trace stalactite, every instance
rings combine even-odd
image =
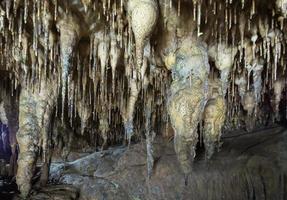
[[[274,113],[275,111],[275,116],[276,120],[279,120],[279,105],[282,97],[282,93],[284,88],[284,79],[279,79],[275,81],[273,85],[274,94],[271,100],[271,104],[273,108]]]
[[[106,149],[107,148],[108,136],[109,128],[108,111],[106,106],[104,104],[99,111],[100,112],[99,115],[99,128],[103,142],[101,148],[102,151]]]
[[[7,125],[8,123],[8,118],[7,118],[4,106],[4,101],[1,101],[0,104],[0,120],[2,123]]]
[[[147,158],[147,175],[149,179],[150,179],[152,175],[152,171],[154,166],[154,152],[153,143],[156,135],[154,131],[153,129],[152,131],[152,100],[150,96],[147,100],[146,108],[145,113],[145,122],[146,140]]]
[[[275,4],[276,2],[276,7],[279,12],[286,18],[287,16],[287,9],[286,4],[287,6],[287,1],[285,0],[276,0]]]
[[[76,103],[77,105],[76,109],[77,108],[78,113],[81,120],[81,134],[83,135],[85,131],[86,126],[87,128],[89,118],[91,117],[92,112],[91,112],[89,103],[85,97],[80,98],[79,96]]]
[[[218,80],[210,80],[209,87],[210,97],[206,105],[203,116],[204,123],[203,140],[204,141],[206,158],[209,160],[214,153],[216,147],[218,151],[222,144],[221,141],[222,129],[225,121],[226,113],[226,103],[224,97],[224,92],[222,87],[221,89],[221,85]]]
[[[246,20],[244,15],[243,12],[240,16],[239,23],[239,28],[241,41],[241,45],[240,58],[242,58],[243,54],[243,52],[242,52],[244,48],[245,43],[244,42],[245,30],[246,24]]]
[[[85,11],[86,13],[91,6],[92,1],[90,0],[81,0],[81,1],[84,6]]]
[[[208,63],[207,51],[204,47],[204,45],[195,40],[193,40],[196,45],[192,46],[186,42],[192,38],[189,37],[185,37],[181,42],[181,49],[178,53],[181,58],[180,60],[176,59],[174,63],[172,63],[173,77],[173,83],[171,87],[171,92],[172,94],[169,105],[169,114],[171,119],[171,123],[175,132],[175,150],[183,171],[187,176],[190,172],[190,156],[191,154],[191,161],[195,155],[195,150],[198,139],[196,131],[197,127],[202,115],[205,104],[207,100],[207,92],[208,88],[207,75],[209,73],[210,67]]]
[[[128,5],[128,10],[130,17],[130,21],[135,38],[136,48],[136,58],[137,68],[140,69],[142,65],[143,50],[145,45],[146,40],[148,39],[154,28],[157,22],[158,14],[158,7],[157,3],[153,0],[144,1],[142,0],[129,0]]]
[[[53,107],[53,103],[57,95],[56,91],[53,86],[52,81],[42,84],[40,92],[34,91],[34,92],[29,89],[23,88],[20,95],[19,124],[19,130],[17,134],[17,140],[19,145],[20,151],[18,160],[17,181],[18,186],[22,196],[25,197],[28,195],[31,187],[31,181],[35,167],[36,162],[39,151],[41,146],[40,143],[45,144],[43,150],[46,154],[47,150],[47,143],[50,139],[47,132],[49,130],[47,121],[50,117],[51,107]],[[47,160],[46,156],[44,160]]]
[[[255,106],[255,97],[253,92],[249,91],[247,92],[246,92],[243,99],[242,104],[244,110],[247,111],[247,116],[245,120],[246,126],[247,131],[251,131],[253,129],[255,121],[254,120],[253,116],[252,116],[254,112]]]
[[[246,78],[243,73],[240,77],[236,77],[235,82],[235,83],[238,87],[239,95],[241,99],[242,102],[245,95],[247,88],[247,83]]]
[[[110,51],[110,60],[112,71],[112,83],[113,87],[112,91],[115,92],[116,72],[116,68],[118,64],[120,55],[120,49],[118,48],[117,41],[114,34],[113,36],[112,34],[111,38]]]
[[[59,31],[60,31],[61,53],[61,66],[62,70],[61,75],[62,93],[62,119],[64,116],[64,112],[66,96],[66,93],[69,82],[69,76],[72,66],[72,58],[74,49],[78,41],[79,37],[80,28],[79,23],[72,15],[67,15],[63,12],[63,18],[58,22],[57,26]]]
[[[230,73],[233,65],[234,58],[237,52],[236,48],[232,47],[227,47],[222,43],[211,47],[209,50],[209,54],[215,62],[216,67],[220,70],[220,76],[223,94],[223,96],[225,96],[227,91],[229,80]]]
[[[137,83],[135,78],[131,79],[129,85],[130,89],[126,107],[123,112],[123,118],[125,129],[125,135],[128,142],[130,145],[131,138],[134,133],[134,126],[133,122],[135,106],[139,93],[140,92]]]
[[[109,40],[110,40],[109,36],[104,33],[102,33],[101,36],[102,39],[101,40],[99,43],[98,48],[98,55],[100,62],[100,66],[101,84],[101,97],[103,101],[106,96],[106,79],[108,64],[110,43]]]

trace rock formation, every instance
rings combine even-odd
[[[287,5],[286,0],[243,0],[239,1],[225,0],[69,0],[34,1],[6,0],[0,2],[0,123],[7,126],[11,150],[10,167],[10,175],[16,174],[16,180],[22,197],[28,197],[31,191],[33,176],[37,170],[35,166],[41,166],[40,182],[43,187],[49,179],[50,160],[61,160],[65,163],[75,155],[69,153],[73,150],[85,152],[102,151],[101,156],[105,156],[106,148],[123,144],[130,146],[134,143],[145,142],[146,156],[145,162],[150,196],[153,190],[151,185],[156,165],[160,157],[156,153],[155,142],[160,138],[167,141],[174,139],[174,149],[186,181],[191,177],[194,158],[197,154],[196,148],[202,144],[205,149],[206,160],[216,156],[215,149],[220,147],[223,132],[246,129],[249,133],[264,122],[277,123],[286,120],[286,99],[287,69],[286,54],[287,27],[286,23]],[[76,190],[70,198],[75,199]]]

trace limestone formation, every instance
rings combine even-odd
[[[84,153],[101,150],[103,158],[108,147],[144,142],[146,153],[141,165],[145,165],[149,199],[153,199],[153,192],[158,189],[152,187],[153,177],[162,158],[155,147],[158,139],[163,138],[169,141],[174,138],[174,148],[183,172],[186,176],[190,173],[197,146],[204,143],[206,157],[212,161],[216,147],[220,147],[221,134],[246,129],[250,132],[258,127],[260,121],[270,124],[286,122],[286,86],[287,62],[286,58],[287,24],[287,0],[233,0],[58,0],[45,1],[37,0],[6,0],[0,2],[0,116],[1,124],[8,128],[3,137],[9,136],[9,143],[11,147],[10,174],[14,175],[17,169],[16,181],[22,196],[27,198],[32,190],[32,180],[39,180],[40,185],[44,186],[49,178],[50,160],[60,160],[65,162]],[[39,178],[32,178],[36,171],[36,161],[41,167]],[[109,188],[121,188],[109,183]]]
[[[223,94],[223,89],[221,88],[221,84],[218,84],[218,81],[211,81],[209,85],[210,97],[205,107],[204,113],[203,117],[204,121],[203,140],[205,148],[206,153],[206,158],[209,160],[214,153],[216,147],[217,147],[218,151],[221,146],[221,141],[222,129],[225,121],[226,111],[226,103]]]
[[[242,102],[243,109],[247,112],[247,116],[245,120],[246,124],[246,128],[249,132],[250,131],[253,129],[254,125],[254,111],[256,102],[255,100],[255,96],[254,92],[250,91],[247,91],[245,95]]]
[[[203,111],[207,100],[208,83],[207,76],[209,72],[209,67],[206,47],[201,43],[196,41],[195,40],[193,46],[186,42],[187,38],[183,39],[183,40],[179,50],[176,55],[175,63],[173,63],[172,68],[173,81],[171,88],[171,94],[169,102],[169,112],[171,123],[175,132],[175,137],[174,142],[175,146],[175,150],[184,173],[188,175],[191,171],[191,167],[190,163],[195,156],[195,151],[198,140],[197,128],[199,123],[202,118]]]
[[[279,79],[275,81],[273,87],[273,96],[271,100],[272,108],[273,106],[273,111],[275,112],[275,116],[276,120],[279,120],[279,107],[282,96],[282,94],[284,87],[284,83],[285,83],[284,79]]]
[[[157,1],[153,0],[129,0],[128,3],[128,10],[130,17],[132,30],[135,38],[136,48],[136,56],[137,68],[141,68],[142,64],[143,54],[143,50],[147,41],[149,38],[156,25],[158,17],[158,8]]]
[[[218,70],[220,70],[221,85],[222,85],[223,96],[225,96],[225,95],[227,91],[230,75],[230,73],[232,69],[233,64],[235,55],[236,55],[237,51],[235,47],[228,47],[224,44],[213,45],[209,50],[209,56],[215,61],[215,65]]]
[[[8,124],[8,120],[6,114],[4,106],[4,101],[1,101],[0,104],[0,119],[1,123],[6,124]]]
[[[207,104],[205,109],[204,118],[204,136],[203,134],[205,149],[206,147],[206,155],[207,159],[210,159],[214,152],[216,146],[219,149],[221,146],[221,140],[220,140],[222,132],[222,128],[224,124],[226,107],[225,102],[221,95],[216,98],[210,99]]]
[[[83,98],[77,101],[77,108],[79,116],[81,120],[81,134],[84,134],[85,129],[88,125],[88,122],[90,118],[92,113],[89,108],[89,101],[88,103],[87,99]]]
[[[79,22],[77,22],[77,18],[76,18],[72,15],[68,15],[65,13],[63,13],[63,17],[57,24],[60,33],[61,51],[61,72],[62,94],[62,115],[64,115],[64,111],[66,96],[67,89],[69,82],[70,78],[69,77],[71,72],[72,64],[72,60],[74,53],[74,49],[79,39],[80,29]]]
[[[31,188],[31,181],[39,152],[42,150],[44,155],[44,165],[48,163],[49,158],[47,157],[49,149],[49,144],[50,140],[49,135],[51,115],[52,109],[54,105],[57,95],[57,88],[56,91],[53,84],[54,80],[46,83],[41,86],[41,92],[34,92],[27,88],[23,88],[20,95],[19,123],[19,130],[17,134],[17,139],[20,150],[19,155],[18,162],[17,179],[17,183],[23,197],[25,197],[28,195]],[[46,175],[46,177],[49,171],[45,171]],[[46,179],[47,182],[47,176]]]
[[[287,1],[285,0],[276,0],[276,8],[282,13],[285,18],[286,18],[287,14]]]

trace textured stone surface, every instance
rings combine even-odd
[[[282,181],[286,175],[287,150],[285,143],[287,139],[287,133],[285,128],[272,128],[245,135],[241,133],[224,135],[222,151],[215,154],[208,162],[204,160],[204,154],[199,153],[195,159],[191,173],[188,178],[187,185],[185,185],[184,175],[178,167],[178,161],[171,142],[167,143],[160,140],[156,140],[155,144],[155,163],[154,172],[150,180],[147,179],[145,152],[145,145],[141,144],[131,145],[129,149],[123,148],[105,151],[105,156],[99,157],[100,153],[96,153],[67,164],[67,169],[55,170],[57,165],[52,165],[51,175],[57,177],[61,183],[72,184],[80,189],[80,199],[90,200],[99,199],[193,199],[201,200],[206,199],[283,199],[287,188]],[[84,167],[89,163],[95,166],[93,170],[97,176],[87,175],[79,171],[74,171],[71,169],[78,169],[80,165]],[[109,172],[101,172],[97,171],[108,162],[111,169],[106,168]]]

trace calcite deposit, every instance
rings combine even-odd
[[[139,144],[145,144],[145,159],[138,165],[143,165],[147,188],[145,198],[153,199],[157,187],[153,187],[153,179],[162,168],[157,168],[161,158],[155,145],[158,140],[163,143],[173,141],[178,173],[185,183],[179,186],[188,187],[190,177],[196,177],[193,167],[204,151],[206,162],[211,161],[224,144],[221,136],[238,131],[252,132],[264,125],[286,123],[287,113],[287,91],[286,32],[287,2],[283,0],[106,0],[2,0],[0,4],[0,116],[1,140],[8,158],[10,177],[15,175],[20,197],[25,198],[40,198],[42,193],[46,197],[56,191],[59,198],[63,198],[61,191],[71,191],[70,199],[78,199],[78,190],[71,188],[46,186],[52,189],[45,192],[45,186],[49,181],[50,162],[62,162],[60,166],[69,167],[71,159],[97,151],[103,160],[111,147],[122,145],[132,149]],[[88,178],[79,178],[78,181],[87,181],[100,187],[105,185],[116,193],[123,187],[105,180],[93,182]],[[122,198],[138,199],[123,192]],[[176,199],[174,195],[169,196],[161,199]],[[36,196],[37,187],[42,187]]]

